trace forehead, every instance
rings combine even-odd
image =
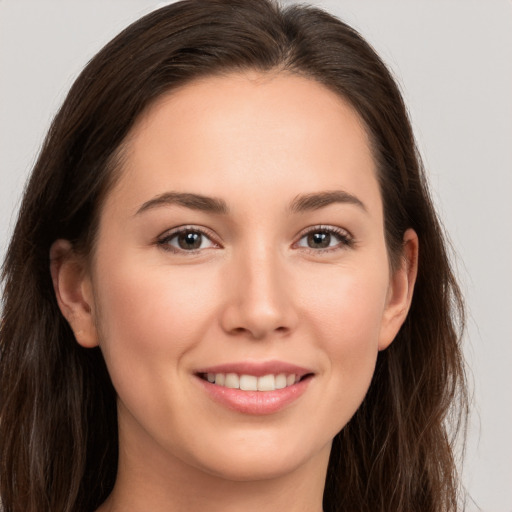
[[[289,194],[328,189],[372,187],[376,189],[375,166],[363,121],[351,106],[340,96],[313,80],[289,73],[248,72],[202,78],[165,94],[152,104],[137,121],[127,139],[120,186],[134,200],[164,192],[162,188],[223,197],[235,188],[251,187],[255,192],[269,187],[281,189]]]
[[[309,137],[313,135],[325,136],[328,131],[341,143],[340,136],[352,144],[358,142],[357,147],[366,152],[369,148],[364,123],[358,114],[344,98],[316,81],[303,76],[286,72],[269,72],[247,71],[242,73],[202,77],[169,92],[156,100],[138,119],[129,137],[134,149],[149,144],[148,136],[153,138],[156,130],[170,132],[175,128],[175,135],[190,128],[196,131],[215,132],[220,136],[229,135],[233,142],[243,142],[255,144],[259,139],[243,139],[247,134],[278,135],[280,140]]]

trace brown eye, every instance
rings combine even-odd
[[[179,248],[186,250],[193,250],[201,248],[203,235],[197,232],[184,232],[178,234],[176,238]]]
[[[315,232],[307,235],[307,243],[308,247],[313,248],[326,248],[330,246],[331,242],[331,233],[327,232]]]

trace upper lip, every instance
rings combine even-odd
[[[294,364],[276,360],[269,361],[246,361],[227,363],[201,368],[195,371],[196,374],[203,374],[210,373],[214,374],[221,373],[235,373],[240,375],[247,374],[245,375],[262,376],[272,374],[294,374],[300,377],[313,373],[311,370]]]

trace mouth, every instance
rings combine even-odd
[[[311,377],[312,373],[301,374],[293,373],[286,373],[268,374],[260,376],[248,374],[240,374],[232,372],[221,372],[215,373],[211,372],[197,373],[201,379],[215,385],[231,389],[238,389],[244,391],[254,391],[267,392],[285,389]]]
[[[242,414],[255,415],[266,415],[276,413],[287,408],[297,401],[307,390],[315,375],[313,371],[294,365],[276,361],[268,362],[244,362],[199,369],[195,374],[197,381],[209,397],[216,403]]]

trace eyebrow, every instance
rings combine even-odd
[[[335,203],[350,204],[354,205],[360,208],[365,212],[367,212],[367,208],[361,200],[355,196],[343,190],[336,190],[332,191],[326,191],[296,196],[290,206],[290,210],[295,213],[300,213],[312,210],[316,210],[330,205]]]
[[[148,210],[158,207],[172,205],[182,206],[190,209],[223,215],[227,214],[229,210],[225,201],[219,198],[210,197],[192,193],[166,192],[147,201],[137,210],[136,215],[140,214]]]
[[[176,205],[185,207],[191,209],[222,215],[226,215],[230,212],[226,203],[223,199],[191,193],[167,192],[155,197],[147,201],[137,210],[136,216],[148,210],[163,206]],[[364,211],[367,212],[365,205],[359,198],[343,190],[337,190],[333,191],[325,191],[295,196],[288,209],[295,213],[301,213],[312,210],[316,210],[337,203],[356,205]]]

